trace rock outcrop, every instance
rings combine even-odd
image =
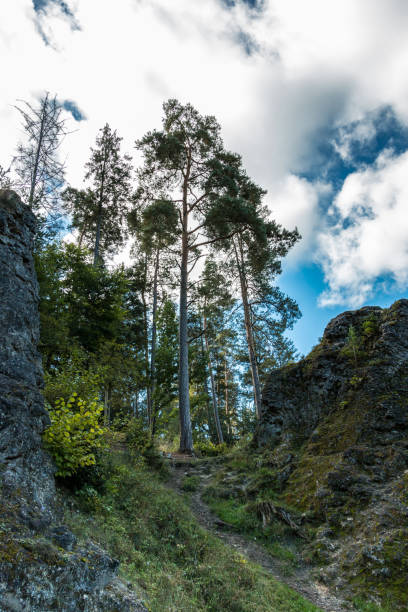
[[[275,472],[276,487],[287,504],[305,513],[314,527],[315,536],[309,554],[321,564],[320,578],[343,592],[363,592],[380,601],[386,598],[398,609],[405,609],[408,594],[408,300],[400,300],[388,309],[369,307],[343,313],[329,323],[320,342],[304,360],[271,373],[263,393],[263,414],[256,436],[256,443],[263,449],[269,465]]]
[[[41,435],[49,420],[41,393],[42,373],[40,356],[37,349],[39,338],[38,289],[32,253],[35,227],[35,217],[13,191],[1,190],[0,195],[0,399],[0,478],[2,494],[9,499],[17,497],[20,512],[26,520],[41,521],[45,522],[51,518],[51,509],[55,493],[52,463],[41,447]]]
[[[55,503],[56,494],[52,461],[41,447],[41,435],[49,421],[41,392],[43,377],[40,356],[37,349],[39,338],[38,291],[32,252],[36,218],[13,191],[0,189],[0,459],[0,610],[6,612],[47,612],[53,610],[64,612],[148,612],[139,599],[116,578],[119,563],[92,543],[78,544],[72,533],[60,523],[59,513]]]

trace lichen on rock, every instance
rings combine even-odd
[[[309,355],[298,363],[272,372],[263,392],[263,413],[255,438],[258,446],[265,449],[277,474],[285,474],[280,487],[285,502],[312,515],[320,525],[310,553],[325,564],[320,571],[321,578],[343,591],[348,588],[368,593],[379,600],[386,595],[398,608],[408,600],[408,580],[405,566],[408,523],[406,476],[408,465],[408,300],[400,300],[387,309],[369,307],[343,313],[329,323],[320,342]],[[281,457],[285,457],[291,455],[291,462],[283,464]]]

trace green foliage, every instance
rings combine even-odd
[[[99,424],[100,418],[103,408],[95,401],[88,404],[79,398],[75,391],[66,403],[63,398],[56,401],[55,407],[49,410],[51,425],[46,430],[43,435],[45,447],[52,455],[57,467],[56,475],[62,477],[71,477],[82,467],[96,464],[95,450],[104,446],[104,430]]]
[[[297,550],[290,529],[283,523],[275,521],[267,526],[263,526],[257,513],[255,503],[247,503],[247,499],[242,499],[235,497],[226,496],[225,485],[220,482],[209,485],[204,493],[204,497],[213,512],[238,532],[262,544],[271,555],[283,561],[287,572],[291,572],[298,562]],[[288,547],[288,541],[292,543]]]
[[[364,338],[370,338],[374,336],[378,333],[379,323],[377,315],[373,311],[367,319],[363,321],[362,326],[362,334]]]
[[[149,429],[141,418],[132,418],[129,422],[126,428],[126,442],[130,451],[134,453],[142,455],[151,444],[151,439]]]
[[[152,472],[140,466],[134,467],[127,464],[124,457],[116,459],[116,465],[107,484],[106,493],[102,495],[89,488],[80,495],[82,511],[67,504],[65,521],[79,538],[91,537],[110,553],[113,557],[121,559],[120,576],[139,591],[142,585],[147,600],[146,605],[153,612],[175,611],[192,612],[251,612],[267,610],[274,612],[317,612],[317,608],[287,587],[277,582],[269,575],[200,527],[187,506],[178,495],[162,485]]]
[[[362,382],[363,378],[363,377],[355,375],[354,374],[350,380],[350,384],[352,387],[356,387],[357,386]],[[344,402],[342,402],[343,404],[344,406]]]
[[[157,323],[156,375],[157,383],[154,394],[155,422],[155,431],[158,432],[168,431],[170,420],[178,422],[178,414],[172,410],[174,401],[177,396],[178,349],[178,320],[174,303],[167,299],[158,310]]]
[[[45,385],[44,392],[45,401],[52,407],[60,397],[67,402],[72,394],[72,389],[75,389],[79,397],[84,401],[89,403],[99,396],[102,384],[103,374],[102,368],[90,362],[90,355],[73,344],[69,357],[65,357],[60,360],[59,367],[44,372]]]
[[[360,598],[353,599],[354,608],[359,612],[391,612],[391,607],[383,607],[371,602],[367,602]]]
[[[347,339],[345,344],[340,353],[354,362],[355,367],[357,367],[358,361],[360,354],[362,345],[362,341],[356,330],[352,324],[349,327]]]
[[[78,346],[84,351],[93,353],[103,350],[104,342],[118,339],[126,314],[124,299],[128,287],[122,269],[108,270],[99,266],[95,267],[89,261],[89,253],[72,244],[61,245],[50,244],[36,254],[36,269],[40,287],[40,306],[41,336],[40,349],[44,357],[46,369],[59,365],[60,356],[71,355],[74,346]]]
[[[183,480],[181,486],[182,490],[188,492],[193,492],[197,490],[200,484],[200,477],[198,476],[186,476]]]
[[[215,444],[209,440],[207,441],[195,442],[195,450],[201,454],[201,455],[210,457],[214,456],[218,456],[226,453],[228,449],[227,445],[225,442],[221,444]]]
[[[100,130],[96,140],[96,147],[91,149],[90,158],[86,165],[86,171],[85,179],[89,181],[89,185],[86,190],[80,190],[73,188],[68,188],[64,193],[65,207],[72,216],[73,226],[79,230],[82,241],[89,247],[93,249],[94,257],[93,264],[103,262],[104,257],[113,255],[124,242],[126,235],[125,221],[131,189],[131,171],[130,156],[121,154],[120,149],[122,139],[118,136],[116,130],[112,131],[109,125],[105,124]]]
[[[130,453],[131,457],[139,463],[144,463],[153,469],[164,479],[168,474],[168,468],[161,455],[156,448],[152,439],[150,431],[143,419],[131,418],[126,428],[126,440]]]

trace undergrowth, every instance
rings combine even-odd
[[[353,604],[355,608],[358,612],[391,612],[391,607],[382,607],[377,605],[377,604],[365,601],[359,598],[353,599]]]
[[[225,612],[312,612],[318,609],[287,587],[275,581],[262,569],[247,560],[200,527],[183,500],[163,485],[158,477],[140,461],[127,458],[124,453],[116,452],[109,477],[102,493],[89,487],[66,504],[66,521],[80,539],[89,538],[97,542],[121,562],[120,571],[122,578],[133,584],[136,591],[144,590],[147,608],[153,612]]]
[[[282,569],[285,569],[287,574],[292,574],[294,569],[298,564],[298,553],[299,545],[291,535],[286,526],[282,523],[276,522],[263,528],[260,522],[253,512],[249,510],[247,504],[231,498],[227,499],[222,499],[206,495],[205,499],[212,511],[221,519],[230,525],[238,532],[250,540],[255,541],[262,545],[268,553],[282,561]]]

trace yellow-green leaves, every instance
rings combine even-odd
[[[73,475],[81,467],[95,465],[95,450],[105,446],[104,435],[105,429],[99,425],[100,417],[104,407],[95,400],[88,404],[84,401],[74,391],[66,403],[63,398],[56,400],[54,408],[50,410],[51,425],[44,433],[43,437],[45,446],[52,455],[57,467],[57,476],[67,477]]]

